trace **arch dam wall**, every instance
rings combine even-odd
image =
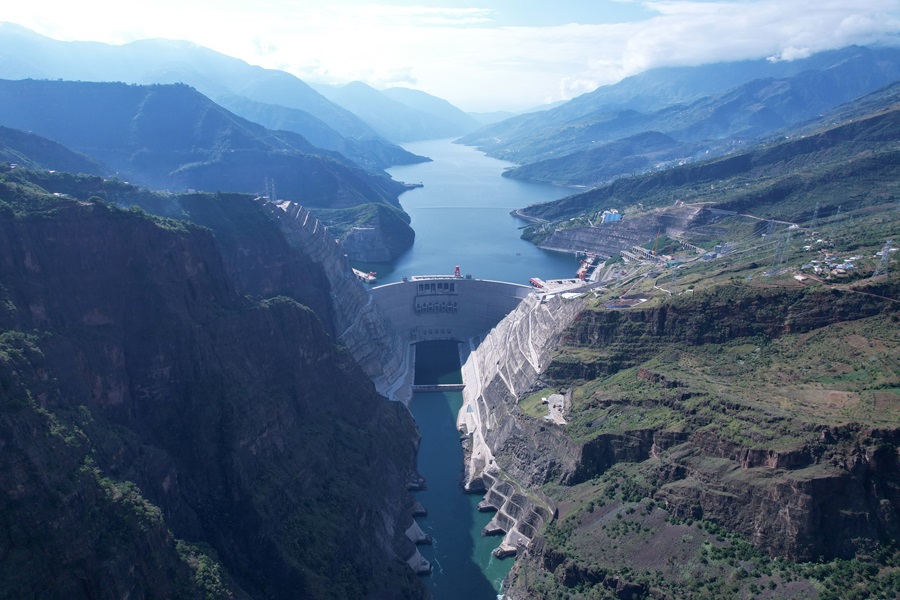
[[[379,286],[372,289],[374,301],[400,334],[401,339],[410,343],[429,340],[450,340],[465,341],[471,338],[482,338],[508,314],[514,310],[533,290],[527,286],[504,282],[465,278],[448,275],[414,276],[407,281]]]

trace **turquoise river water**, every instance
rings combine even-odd
[[[402,276],[429,274],[451,274],[455,265],[474,277],[526,284],[532,276],[547,279],[573,276],[579,264],[573,256],[543,251],[519,238],[524,222],[508,214],[515,208],[563,197],[573,191],[565,188],[519,182],[501,177],[502,171],[511,164],[490,158],[475,149],[442,140],[405,144],[406,150],[432,158],[433,162],[390,169],[394,179],[425,185],[403,194],[399,200],[409,216],[417,237],[413,248],[391,264],[361,264],[353,266],[378,272],[379,284],[400,281]],[[481,531],[493,515],[475,510],[481,496],[464,494],[459,483],[464,461],[455,419],[462,404],[461,392],[416,394],[409,407],[422,434],[417,466],[427,482],[427,489],[416,493],[429,515],[418,519],[422,528],[434,538],[434,546],[420,546],[421,553],[433,564],[433,574],[424,578],[435,600],[493,600],[501,590],[501,584],[515,559],[498,560],[490,554],[502,538],[481,536]],[[456,343],[418,343],[416,377],[419,383],[452,383],[462,381]]]

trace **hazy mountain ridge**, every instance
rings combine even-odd
[[[591,157],[580,155],[587,150],[647,131],[662,132],[683,143],[706,144],[703,148],[686,147],[682,155],[692,157],[731,151],[737,145],[770,134],[776,130],[813,117],[835,106],[900,79],[900,50],[890,48],[876,49],[854,47],[825,53],[789,65],[762,62],[727,64],[671,70],[650,71],[612,86],[606,86],[544,113],[520,116],[482,129],[460,139],[460,143],[475,145],[494,156],[528,165],[526,172],[529,179],[565,183],[596,184],[607,180],[615,167],[604,163],[598,177],[590,178],[588,167],[581,168],[576,180],[569,180],[562,157],[585,164]],[[630,174],[630,163],[623,163],[617,176]],[[686,75],[680,85],[675,74]]]
[[[398,196],[409,187],[386,176],[367,172],[338,153],[322,151],[294,132],[272,131],[234,115],[185,84],[142,86],[128,84],[25,80],[0,82],[0,100],[4,107],[0,122],[18,129],[34,131],[84,153],[109,166],[107,172],[157,189],[229,191],[263,195],[271,185],[279,197],[296,201],[313,208],[346,209],[373,203],[390,204],[389,219],[364,220],[375,215],[372,211],[359,211],[357,225],[375,227],[377,240],[360,247],[348,242],[347,250],[355,260],[366,260],[365,249],[379,247],[378,258],[389,259],[409,247],[414,236],[407,216],[399,206]]]
[[[103,166],[84,155],[74,152],[62,145],[43,137],[15,129],[0,126],[0,161],[6,162],[29,168],[36,168],[66,171],[78,173],[101,174],[105,172]]]
[[[286,198],[302,200],[312,206],[348,206],[371,201],[397,203],[397,194],[407,188],[385,176],[379,177],[365,172],[336,153],[329,155],[292,132],[273,132],[230,113],[186,85],[139,86],[123,84],[24,80],[0,82],[4,110],[1,118],[6,125],[35,132],[95,157],[126,176],[153,187],[183,189],[189,187],[259,193],[264,191],[266,177],[275,180],[279,190]],[[209,172],[219,173],[224,179],[216,180]]]
[[[647,131],[612,142],[583,152],[552,159],[548,159],[505,170],[502,176],[525,180],[545,181],[549,178],[555,178],[552,184],[587,186],[628,174],[635,174],[670,166],[674,162],[685,161],[706,150],[707,146],[700,144],[684,144],[667,135],[653,131]]]
[[[326,97],[360,117],[386,138],[398,142],[455,137],[466,134],[478,127],[477,121],[448,102],[420,91],[403,88],[391,88],[379,91],[364,83],[357,81],[340,86],[318,85],[312,86]]]
[[[684,165],[645,175],[620,179],[610,184],[554,201],[521,209],[522,215],[560,223],[577,216],[582,217],[607,208],[623,209],[639,203],[646,208],[666,206],[678,200],[699,201],[716,199],[717,203],[730,209],[755,210],[754,214],[796,219],[812,211],[814,181],[834,189],[817,197],[823,215],[834,213],[839,205],[854,206],[868,199],[883,201],[876,186],[849,202],[838,190],[844,181],[837,173],[853,173],[854,169],[869,170],[891,169],[892,158],[896,153],[896,140],[900,138],[900,85],[894,85],[841,107],[813,123],[803,124],[799,130],[803,135],[792,135],[786,130],[773,141],[721,158]],[[759,212],[759,202],[769,202],[773,189],[781,190],[771,198],[780,208]],[[795,194],[803,199],[792,204],[785,200]],[[835,123],[836,115],[844,114],[846,120]],[[887,183],[891,175],[886,175],[877,179]]]
[[[16,25],[3,22],[0,26],[0,53],[6,59],[0,63],[0,78],[17,79],[35,78],[136,83],[187,83],[214,100],[238,96],[263,104],[303,111],[318,121],[296,118],[290,123],[296,133],[310,133],[329,150],[354,149],[356,155],[348,157],[364,165],[382,169],[393,164],[411,164],[423,160],[384,140],[353,114],[327,100],[298,78],[287,73],[261,68],[188,42],[164,40],[143,40],[118,46],[93,42],[62,42],[48,38]],[[324,123],[334,132],[324,136],[319,122]],[[259,117],[266,110],[257,105],[251,113]],[[338,138],[349,138],[350,142]]]
[[[383,169],[397,163],[397,148],[385,139],[371,136],[361,139],[356,139],[343,136],[319,119],[302,110],[254,101],[242,96],[224,95],[217,98],[217,103],[229,110],[269,129],[299,132],[311,143],[319,147],[337,152],[358,164],[373,171],[379,172]],[[400,164],[430,160],[423,157],[413,158],[404,158]]]

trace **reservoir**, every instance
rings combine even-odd
[[[571,255],[543,251],[519,238],[524,222],[511,216],[509,211],[532,204],[560,198],[573,192],[569,189],[502,178],[500,173],[512,164],[490,158],[473,148],[452,144],[450,139],[404,144],[407,150],[434,159],[431,163],[392,168],[389,172],[397,180],[424,185],[401,195],[400,201],[417,236],[413,247],[391,264],[354,264],[365,271],[376,271],[380,284],[400,281],[403,276],[452,273],[455,266],[460,265],[462,273],[478,278],[525,284],[533,277],[545,279],[573,277],[579,262]],[[481,531],[494,514],[478,512],[476,507],[482,496],[464,494],[460,484],[463,466],[463,454],[455,420],[463,402],[461,392],[416,393],[409,406],[421,433],[417,467],[427,481],[427,489],[416,493],[429,516],[417,518],[422,528],[434,539],[434,546],[420,546],[421,553],[433,565],[433,573],[423,579],[435,599],[493,600],[500,591],[502,581],[514,562],[512,558],[498,560],[490,554],[502,538],[481,536]],[[461,381],[458,345],[453,342],[421,342],[417,344],[416,383],[457,383]]]
[[[542,250],[519,238],[526,222],[509,215],[510,211],[532,204],[560,198],[573,193],[572,189],[544,184],[528,183],[501,177],[503,170],[513,164],[488,157],[475,148],[454,144],[449,139],[406,144],[402,147],[414,153],[432,158],[433,162],[392,168],[388,171],[395,180],[424,185],[400,195],[400,203],[411,218],[411,225],[416,234],[414,246],[392,263],[359,264],[358,269],[377,272],[379,284],[400,281],[403,276],[434,274],[452,274],[455,266],[459,265],[463,274],[470,274],[475,278],[505,281],[527,285],[531,277],[548,279],[574,276],[579,264],[574,256]]]

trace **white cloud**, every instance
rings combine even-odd
[[[766,58],[771,62],[790,61],[807,58],[813,54],[812,50],[808,48],[796,48],[791,46],[783,49],[777,54]]]
[[[446,98],[468,110],[520,109],[573,96],[652,67],[771,57],[778,60],[793,60],[822,50],[881,41],[900,45],[900,0],[649,0],[641,3],[651,14],[644,20],[613,24],[584,23],[552,26],[506,27],[497,25],[490,1],[473,2],[473,8],[455,8],[334,0],[326,5],[299,0],[259,0],[251,5],[242,0],[129,2],[125,0],[85,0],[81,3],[36,1],[5,7],[3,18],[58,38],[118,42],[147,37],[184,38],[263,66],[288,70],[303,78],[335,83],[360,79],[377,87],[398,84],[413,86]],[[600,21],[604,3],[617,0],[593,0]]]

